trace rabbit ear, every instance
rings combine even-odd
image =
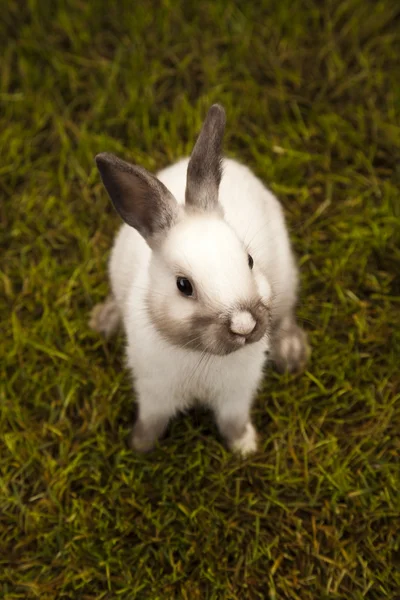
[[[107,153],[102,153],[97,155],[95,160],[105,187],[117,212],[127,224],[134,228],[148,241],[155,235],[168,230],[175,220],[177,213],[177,202],[170,192],[158,179],[143,168],[133,165],[121,160],[114,155]]]
[[[222,106],[215,104],[209,110],[194,148],[188,165],[187,174],[186,197],[186,204],[204,210],[211,210],[216,208],[218,204],[218,190],[222,175],[222,145],[226,119],[224,110]]]

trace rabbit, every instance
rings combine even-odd
[[[212,409],[220,432],[230,449],[244,456],[257,450],[257,435],[250,416],[251,406],[262,377],[267,353],[280,370],[296,371],[303,367],[309,355],[306,333],[297,325],[294,312],[298,294],[298,274],[280,202],[246,166],[222,156],[222,145],[226,119],[223,107],[215,103],[209,110],[191,155],[164,169],[155,176],[140,166],[132,165],[108,153],[98,154],[95,160],[104,185],[116,210],[125,222],[116,237],[109,260],[110,295],[104,303],[95,307],[90,323],[92,328],[109,336],[122,321],[127,339],[127,363],[132,373],[138,406],[138,415],[132,431],[131,446],[139,452],[150,451],[164,433],[171,418],[177,413],[190,407],[196,399]]]

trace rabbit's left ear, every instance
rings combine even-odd
[[[187,174],[186,196],[185,197],[187,206],[201,209],[202,210],[213,210],[217,208],[218,202],[218,192],[222,174],[222,146],[226,120],[225,111],[221,105],[215,104],[209,110],[194,148],[188,165]]]

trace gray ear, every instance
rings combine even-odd
[[[215,103],[209,110],[193,150],[189,163],[187,173],[186,198],[186,204],[204,210],[211,210],[216,208],[218,204],[218,190],[222,175],[222,145],[226,119],[223,107]]]
[[[97,154],[95,159],[104,185],[116,210],[125,222],[137,230],[147,241],[153,236],[169,229],[174,222],[177,212],[177,202],[169,191],[158,179],[143,168],[133,165],[121,160],[114,155],[106,153]]]

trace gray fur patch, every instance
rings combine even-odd
[[[159,305],[159,298],[156,303],[149,292],[147,299],[147,306],[153,323],[166,340],[179,347],[217,355],[226,355],[242,348],[244,344],[241,336],[233,334],[230,328],[231,312],[221,313],[215,311],[212,306],[200,305],[198,300],[187,299],[187,302],[197,302],[197,310],[190,319],[171,320],[166,305]],[[269,332],[270,322],[270,311],[258,299],[241,304],[241,307],[250,312],[256,321],[255,329],[246,337],[245,344],[250,344],[258,341]]]

